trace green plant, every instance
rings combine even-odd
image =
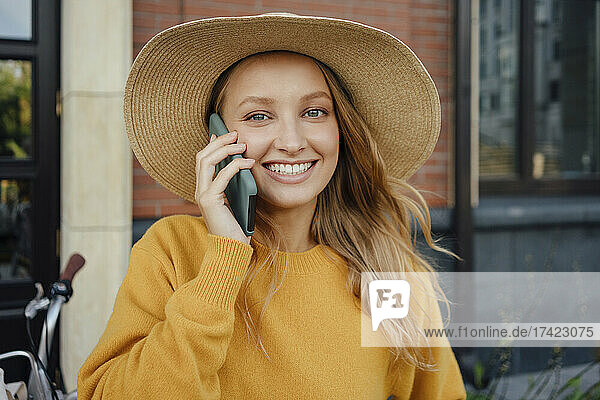
[[[541,392],[549,385],[554,375],[554,384],[549,395],[548,400],[600,400],[600,378],[596,383],[585,389],[581,388],[582,377],[593,368],[600,365],[600,360],[595,360],[589,363],[584,367],[574,376],[567,380],[564,384],[559,386],[560,371],[562,366],[562,358],[564,354],[564,348],[555,348],[546,368],[538,373],[536,377],[529,377],[528,386],[526,390],[519,398],[521,400],[535,400],[540,399]],[[505,399],[505,393],[499,394],[497,392],[501,377],[505,375],[507,371],[502,368],[498,369],[498,373],[492,378],[491,384],[484,388],[477,386],[482,383],[485,371],[482,363],[478,361],[474,369],[475,390],[471,390],[467,392],[467,400],[488,400]]]

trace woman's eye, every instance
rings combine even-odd
[[[313,112],[317,112],[317,115],[313,114],[309,116],[313,117],[319,117],[318,112],[322,112],[324,116],[326,114],[323,110],[317,109],[312,109],[308,111],[307,110],[307,114]]]
[[[247,117],[246,120],[259,121],[265,121],[267,116],[265,114],[261,113],[257,113]],[[309,116],[313,118],[318,117],[322,116],[317,113],[321,112],[323,116],[327,114],[328,113],[323,110],[319,109],[312,109],[308,111],[304,114],[309,114]],[[260,118],[261,116],[264,118]],[[259,117],[259,118],[255,118],[255,117]],[[308,113],[313,113],[311,114]]]
[[[250,116],[246,119],[250,119],[254,121],[264,121],[264,119],[254,119],[254,117],[259,116],[265,116],[265,114],[254,114]]]

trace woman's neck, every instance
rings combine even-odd
[[[268,214],[279,226],[287,242],[288,247],[287,251],[292,252],[302,252],[308,250],[317,245],[311,236],[310,231],[310,227],[316,205],[316,197],[313,202],[291,209],[284,209],[272,207],[265,207],[264,203],[261,210]],[[263,233],[256,229],[254,235],[256,240],[264,244],[266,243]]]

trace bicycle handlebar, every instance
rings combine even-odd
[[[28,334],[34,351],[36,346],[31,337],[29,324],[39,310],[48,309],[43,325],[37,357],[34,359],[34,354],[23,351],[16,351],[0,355],[0,360],[10,357],[23,356],[29,358],[31,369],[27,385],[28,391],[33,394],[35,399],[46,399],[55,398],[60,394],[63,399],[76,399],[76,390],[64,397],[64,393],[55,391],[46,372],[46,367],[52,346],[54,331],[62,304],[68,302],[73,292],[71,282],[76,274],[84,265],[86,261],[82,255],[76,252],[70,256],[65,269],[57,282],[52,283],[49,297],[43,297],[43,289],[40,283],[36,283],[37,296],[26,305],[25,313]],[[47,377],[47,381],[41,378]]]
[[[60,276],[59,280],[65,280],[72,281],[76,273],[82,268],[85,263],[85,259],[79,253],[75,253],[70,256],[65,269]]]

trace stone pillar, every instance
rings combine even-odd
[[[132,234],[132,156],[125,132],[122,108],[123,89],[132,59],[132,0],[63,0],[61,14],[61,265],[63,269],[69,256],[74,251],[80,252],[88,262],[73,281],[74,294],[69,303],[64,306],[61,317],[61,363],[67,390],[74,390],[79,369],[97,343],[105,328],[113,307],[116,294],[128,268]]]

